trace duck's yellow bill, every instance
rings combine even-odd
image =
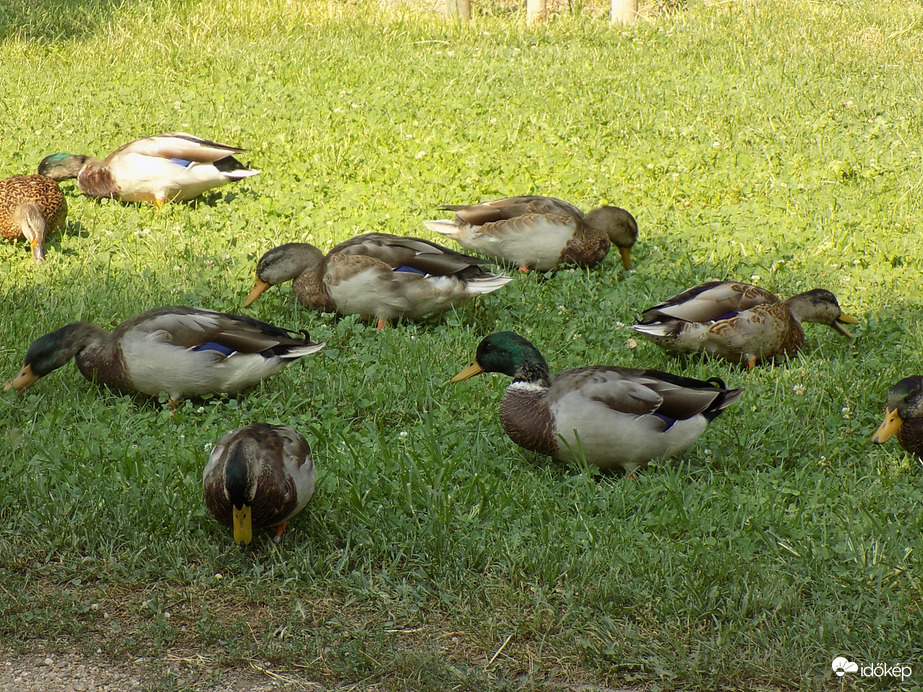
[[[40,378],[32,370],[31,365],[25,365],[19,373],[12,379],[3,384],[3,391],[5,392],[12,388],[19,392],[23,391]]]
[[[271,286],[257,277],[255,279],[253,288],[243,303],[243,307],[247,307],[251,304],[264,292]]]
[[[233,530],[234,540],[237,545],[244,546],[248,545],[252,540],[252,515],[250,506],[245,505],[240,508],[232,506],[233,520]]]
[[[873,443],[882,444],[888,440],[900,430],[903,422],[898,413],[897,409],[886,409],[886,413],[885,418],[873,437]]]
[[[832,325],[834,329],[847,338],[852,338],[853,336],[842,324],[859,324],[858,320],[842,312],[837,319]]]
[[[451,379],[451,383],[461,382],[484,372],[483,368],[475,361],[457,374]]]
[[[620,247],[619,250],[623,265],[626,270],[631,269],[631,262],[630,253],[631,249],[626,247]]]

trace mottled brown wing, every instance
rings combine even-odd
[[[643,312],[640,321],[641,325],[673,319],[677,319],[689,322],[708,322],[732,317],[757,305],[778,303],[779,299],[772,293],[764,289],[744,283],[713,281],[695,286]]]

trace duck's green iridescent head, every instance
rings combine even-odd
[[[88,160],[89,156],[63,153],[57,153],[46,156],[41,162],[38,167],[38,173],[59,182],[64,180],[76,178]]]
[[[546,381],[548,377],[548,366],[541,354],[531,342],[514,332],[506,331],[492,334],[482,340],[478,346],[474,362],[451,379],[453,383],[460,382],[483,372],[498,372],[513,377],[517,380],[532,381]]]
[[[904,421],[919,419],[923,414],[923,376],[911,376],[901,380],[889,390],[886,406],[886,412],[884,420],[873,437],[873,443],[882,444],[900,431]]]
[[[67,325],[36,340],[30,345],[24,360],[22,369],[15,377],[4,384],[3,392],[13,388],[21,392],[40,378],[63,366],[86,345],[85,335],[99,328],[84,322],[78,322]]]

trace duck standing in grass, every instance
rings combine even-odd
[[[46,237],[63,228],[67,214],[67,205],[64,197],[55,181],[43,175],[15,175],[0,181],[0,236],[12,242],[24,237],[30,244],[32,255],[36,262],[44,261],[44,242]]]
[[[500,404],[501,424],[509,437],[521,447],[565,461],[584,460],[603,469],[620,468],[629,473],[655,459],[668,458],[690,447],[704,431],[709,422],[737,400],[743,389],[726,389],[719,378],[702,381],[655,371],[607,366],[593,366],[563,371],[552,376],[543,355],[527,340],[514,332],[498,332],[487,337],[479,344],[474,362],[451,379],[454,384],[483,372],[498,372],[513,377]]]
[[[321,349],[325,344],[311,341],[307,335],[294,336],[293,332],[251,318],[185,306],[172,306],[150,310],[122,323],[110,332],[88,322],[72,323],[39,338],[28,349],[21,372],[3,386],[4,392],[12,388],[21,392],[37,380],[74,359],[81,373],[89,380],[121,392],[138,392],[153,396],[165,391],[175,406],[181,398],[214,393],[236,393],[278,372],[291,362]]]
[[[885,418],[873,437],[873,443],[883,444],[895,434],[901,447],[919,458],[923,459],[923,376],[910,376],[901,380],[890,389],[887,400]]]
[[[571,204],[555,198],[539,196],[521,196],[468,205],[447,205],[442,208],[456,212],[455,219],[424,221],[425,225],[432,231],[446,235],[467,249],[494,259],[514,264],[524,270],[548,271],[567,264],[588,267],[596,265],[605,258],[612,244],[618,247],[624,268],[631,269],[630,251],[638,236],[637,222],[627,210],[613,206],[602,206],[585,214]]]
[[[419,320],[460,306],[477,295],[489,293],[507,284],[512,278],[492,273],[483,268],[486,260],[465,255],[427,240],[381,233],[365,233],[337,245],[325,256],[321,250],[308,243],[288,243],[269,250],[258,261],[254,285],[243,306],[248,307],[270,286],[292,280],[295,295],[304,307],[324,312],[336,312],[342,315],[354,314],[377,320],[380,329],[387,321],[400,318]]]
[[[759,362],[782,356],[793,357],[804,343],[803,322],[814,322],[828,325],[847,338],[853,337],[843,324],[856,324],[857,320],[842,312],[834,294],[824,289],[813,289],[782,301],[769,291],[752,285],[732,282],[712,281],[691,288],[645,311],[639,323],[629,327],[664,349],[680,352],[700,352],[712,354],[732,362],[746,363],[752,368]]]
[[[233,527],[234,543],[246,547],[251,541],[254,528],[278,526],[274,540],[279,541],[288,521],[302,510],[313,495],[315,482],[314,463],[309,445],[303,436],[290,426],[255,423],[228,432],[218,440],[203,473],[203,487],[206,506],[212,517],[225,526]]]
[[[237,147],[221,144],[183,133],[168,133],[130,141],[101,160],[84,155],[58,153],[47,156],[39,163],[38,172],[57,181],[76,178],[78,187],[89,196],[114,198],[124,202],[153,202],[158,209],[166,202],[190,200],[208,190],[260,173],[246,167],[232,155],[246,151]]]

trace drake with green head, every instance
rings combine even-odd
[[[828,325],[847,338],[853,337],[843,324],[856,324],[858,320],[842,312],[834,293],[823,289],[812,289],[782,301],[769,291],[752,285],[734,282],[710,281],[693,287],[645,311],[639,323],[629,327],[664,349],[680,352],[697,352],[708,353],[736,363],[746,363],[752,368],[759,362],[797,355],[805,339],[802,323],[813,322]]]
[[[620,468],[629,473],[655,459],[668,458],[690,447],[704,431],[708,424],[738,399],[743,389],[727,389],[718,378],[702,381],[652,370],[632,369],[610,366],[593,366],[567,370],[552,376],[543,355],[527,340],[514,332],[498,332],[487,337],[479,344],[474,362],[455,376],[451,382],[459,382],[483,372],[497,372],[513,377],[500,404],[501,424],[509,437],[521,447],[565,461],[575,461],[582,457],[589,463],[604,469]]]
[[[279,541],[288,521],[302,510],[313,495],[315,482],[314,462],[309,445],[305,438],[291,426],[254,423],[228,432],[218,440],[203,472],[203,489],[206,506],[211,516],[224,525],[233,528],[234,543],[243,546],[250,545],[253,529],[278,526],[274,540]]]
[[[901,380],[890,389],[887,399],[885,418],[873,437],[873,443],[883,444],[896,434],[900,446],[923,460],[923,376],[910,376]]]
[[[124,202],[152,202],[159,209],[165,202],[190,200],[206,191],[260,173],[246,167],[232,155],[246,151],[240,148],[210,141],[184,133],[174,132],[134,140],[118,148],[103,160],[84,155],[58,153],[47,156],[39,163],[38,172],[58,181],[76,178],[78,187],[89,196],[114,198]]]
[[[457,212],[454,219],[423,221],[430,230],[448,236],[467,249],[494,259],[514,264],[524,270],[548,271],[569,264],[585,267],[595,266],[605,258],[613,244],[618,247],[624,268],[631,269],[630,252],[638,236],[637,221],[628,211],[619,207],[605,205],[584,213],[572,205],[557,198],[541,196],[521,196],[468,205],[447,205],[441,208]]]
[[[44,244],[46,237],[63,228],[67,215],[67,205],[64,197],[55,181],[43,175],[15,175],[0,181],[0,236],[12,242],[24,237],[29,243],[36,263],[44,261]]]
[[[322,349],[325,343],[312,342],[306,334],[295,336],[293,332],[247,317],[184,306],[172,306],[150,310],[119,324],[111,333],[90,322],[72,323],[39,338],[28,349],[21,372],[4,384],[4,392],[12,388],[21,392],[37,380],[74,359],[80,371],[88,380],[121,392],[137,392],[154,396],[165,391],[175,405],[181,398],[212,393],[236,393],[280,371],[291,362]]]
[[[243,304],[246,308],[271,286],[293,280],[294,293],[301,304],[310,309],[344,315],[353,314],[378,320],[379,329],[391,319],[421,320],[460,306],[478,295],[489,293],[506,285],[512,278],[485,270],[486,260],[465,255],[427,240],[381,233],[365,233],[350,239],[332,248],[327,255],[309,243],[288,243],[269,250],[258,261],[254,286]]]

